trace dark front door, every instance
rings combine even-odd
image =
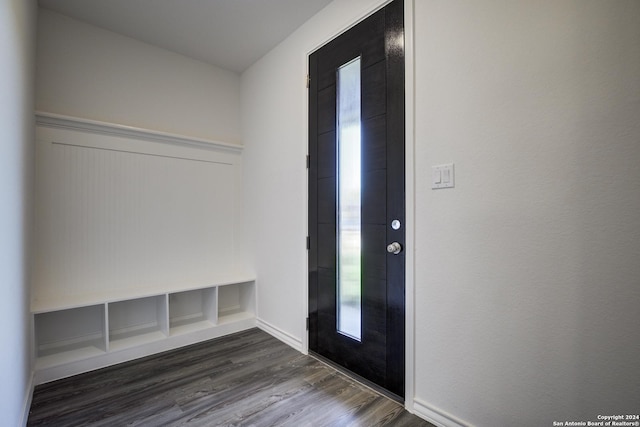
[[[403,2],[396,0],[310,55],[309,120],[309,350],[339,365],[401,398],[404,394],[405,327],[405,268],[404,243],[405,239],[404,126],[404,47]]]

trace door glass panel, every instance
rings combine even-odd
[[[360,57],[341,66],[337,72],[337,120],[338,130],[337,153],[337,169],[338,173],[337,186],[337,278],[338,287],[337,298],[337,327],[338,331],[359,341],[361,337],[361,115]]]

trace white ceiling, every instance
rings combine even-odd
[[[239,73],[243,71],[273,48],[332,0],[39,0],[40,6],[108,30],[146,42],[153,45]]]

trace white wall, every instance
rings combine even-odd
[[[281,338],[289,338],[289,343],[302,349],[305,331],[307,259],[305,247],[307,231],[307,206],[306,155],[307,151],[306,114],[306,55],[373,9],[380,1],[336,1],[321,11],[272,51],[242,74],[241,94],[244,152],[244,198],[246,231],[249,263],[254,267],[259,281],[258,292],[258,319],[281,333]]]
[[[3,425],[19,426],[24,424],[30,393],[31,364],[29,308],[29,267],[28,263],[30,251],[31,192],[33,169],[33,144],[34,71],[36,26],[36,1],[4,0],[0,4],[0,240],[0,284],[2,291],[0,302],[0,340],[2,347],[0,358],[0,410]]]
[[[640,166],[640,3],[632,0],[612,2],[574,0],[537,2],[436,0],[418,0],[415,6],[415,278],[416,346],[415,411],[449,425],[457,422],[480,426],[550,426],[553,420],[596,420],[597,414],[636,413],[640,394],[640,310]],[[306,172],[303,159],[307,151],[305,65],[306,54],[380,2],[336,0],[242,75],[242,104],[248,248],[259,278],[258,317],[301,347],[305,341],[306,293]],[[432,191],[429,186],[431,164],[456,163],[456,189]]]
[[[41,8],[38,23],[38,43],[36,89],[36,109],[43,111],[189,136],[233,143],[241,143],[240,134],[239,75],[87,24]]]
[[[420,401],[479,426],[548,426],[555,420],[595,420],[598,414],[637,413],[640,395],[640,153],[640,1],[448,1],[416,1],[416,261],[416,325],[417,347],[416,394]],[[429,189],[430,164],[456,163],[456,189],[433,191]]]

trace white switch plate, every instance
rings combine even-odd
[[[452,162],[451,164],[447,164],[432,166],[432,189],[449,188],[453,188],[455,185],[454,169],[454,165]]]

